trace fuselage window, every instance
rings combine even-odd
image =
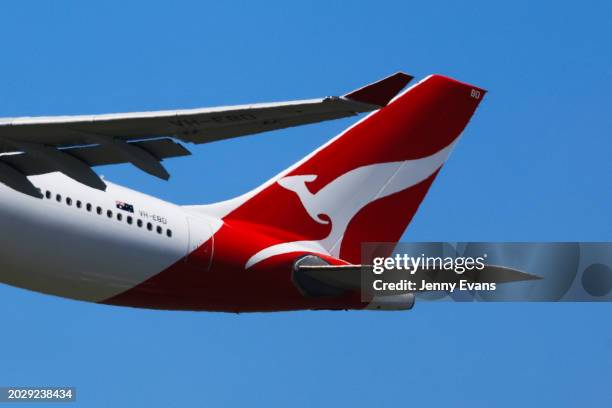
[[[65,201],[68,206],[72,206],[73,202],[73,199],[69,197],[65,197]],[[86,203],[85,207],[88,212],[92,212],[93,206],[91,203]],[[129,225],[132,225],[134,220],[132,216],[126,216],[126,220]],[[143,227],[144,223],[142,219],[137,219],[135,224],[139,227]],[[81,200],[76,200],[75,204],[78,209],[82,208],[83,204]],[[47,190],[45,192],[45,196],[47,199],[51,199],[53,195],[52,195],[51,191]],[[155,229],[158,234],[163,234],[163,228],[160,226],[156,226]],[[98,206],[96,208],[96,213],[100,216],[103,212],[102,207]],[[113,210],[107,210],[106,213],[108,218],[113,218]],[[147,230],[153,231],[153,225],[150,221],[146,225]],[[62,195],[57,193],[55,197],[57,202],[62,202]],[[116,213],[116,217],[118,221],[122,221],[124,216],[120,213]],[[171,229],[166,229],[166,233],[167,237],[172,237],[173,234]]]

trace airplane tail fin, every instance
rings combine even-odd
[[[360,263],[361,242],[397,242],[413,217],[457,139],[469,121],[485,94],[485,90],[439,75],[431,75],[390,101],[391,96],[374,91],[374,97],[388,105],[366,117],[296,164],[253,191],[235,199],[205,207],[207,211],[223,217],[225,221],[239,220],[260,226],[270,232],[283,237],[281,246],[303,247],[339,258],[352,263]],[[364,100],[373,99],[372,90],[356,91],[344,97]],[[277,251],[290,252],[286,247]]]

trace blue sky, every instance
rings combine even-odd
[[[612,87],[610,2],[549,2],[515,1],[502,5],[490,1],[458,2],[252,2],[20,1],[0,5],[1,81],[0,116],[72,114],[196,107],[305,98],[343,93],[401,69],[419,78],[431,73],[443,73],[490,90],[403,239],[455,241],[611,241],[612,117],[609,104]],[[420,302],[412,311],[400,313],[320,312],[238,315],[149,311],[87,304],[0,286],[1,321],[0,340],[0,385],[76,385],[80,405],[90,407],[134,404],[154,406],[178,405],[369,406],[416,404],[491,406],[603,406],[612,404],[612,327],[609,323],[610,304],[469,304]],[[166,162],[173,179],[161,182],[126,165],[99,169],[107,179],[181,204],[202,203],[228,198],[257,185],[306,154],[353,122],[354,118],[201,146],[189,146],[195,156]]]

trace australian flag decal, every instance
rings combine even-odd
[[[120,201],[116,201],[116,206],[118,209],[132,213],[134,213],[134,206],[125,202]]]

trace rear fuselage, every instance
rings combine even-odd
[[[332,299],[310,299],[303,296],[294,284],[291,277],[293,261],[303,254],[294,253],[276,257],[253,268],[246,269],[244,259],[252,255],[252,247],[268,241],[266,232],[257,226],[236,223],[226,224],[223,220],[110,183],[104,192],[85,186],[59,173],[29,178],[44,195],[41,199],[22,194],[0,184],[0,232],[2,239],[0,250],[0,282],[48,294],[92,302],[157,309],[228,311],[232,312],[310,309],[333,309],[362,308],[359,297],[353,294]],[[222,228],[221,241],[215,246],[215,234]]]

